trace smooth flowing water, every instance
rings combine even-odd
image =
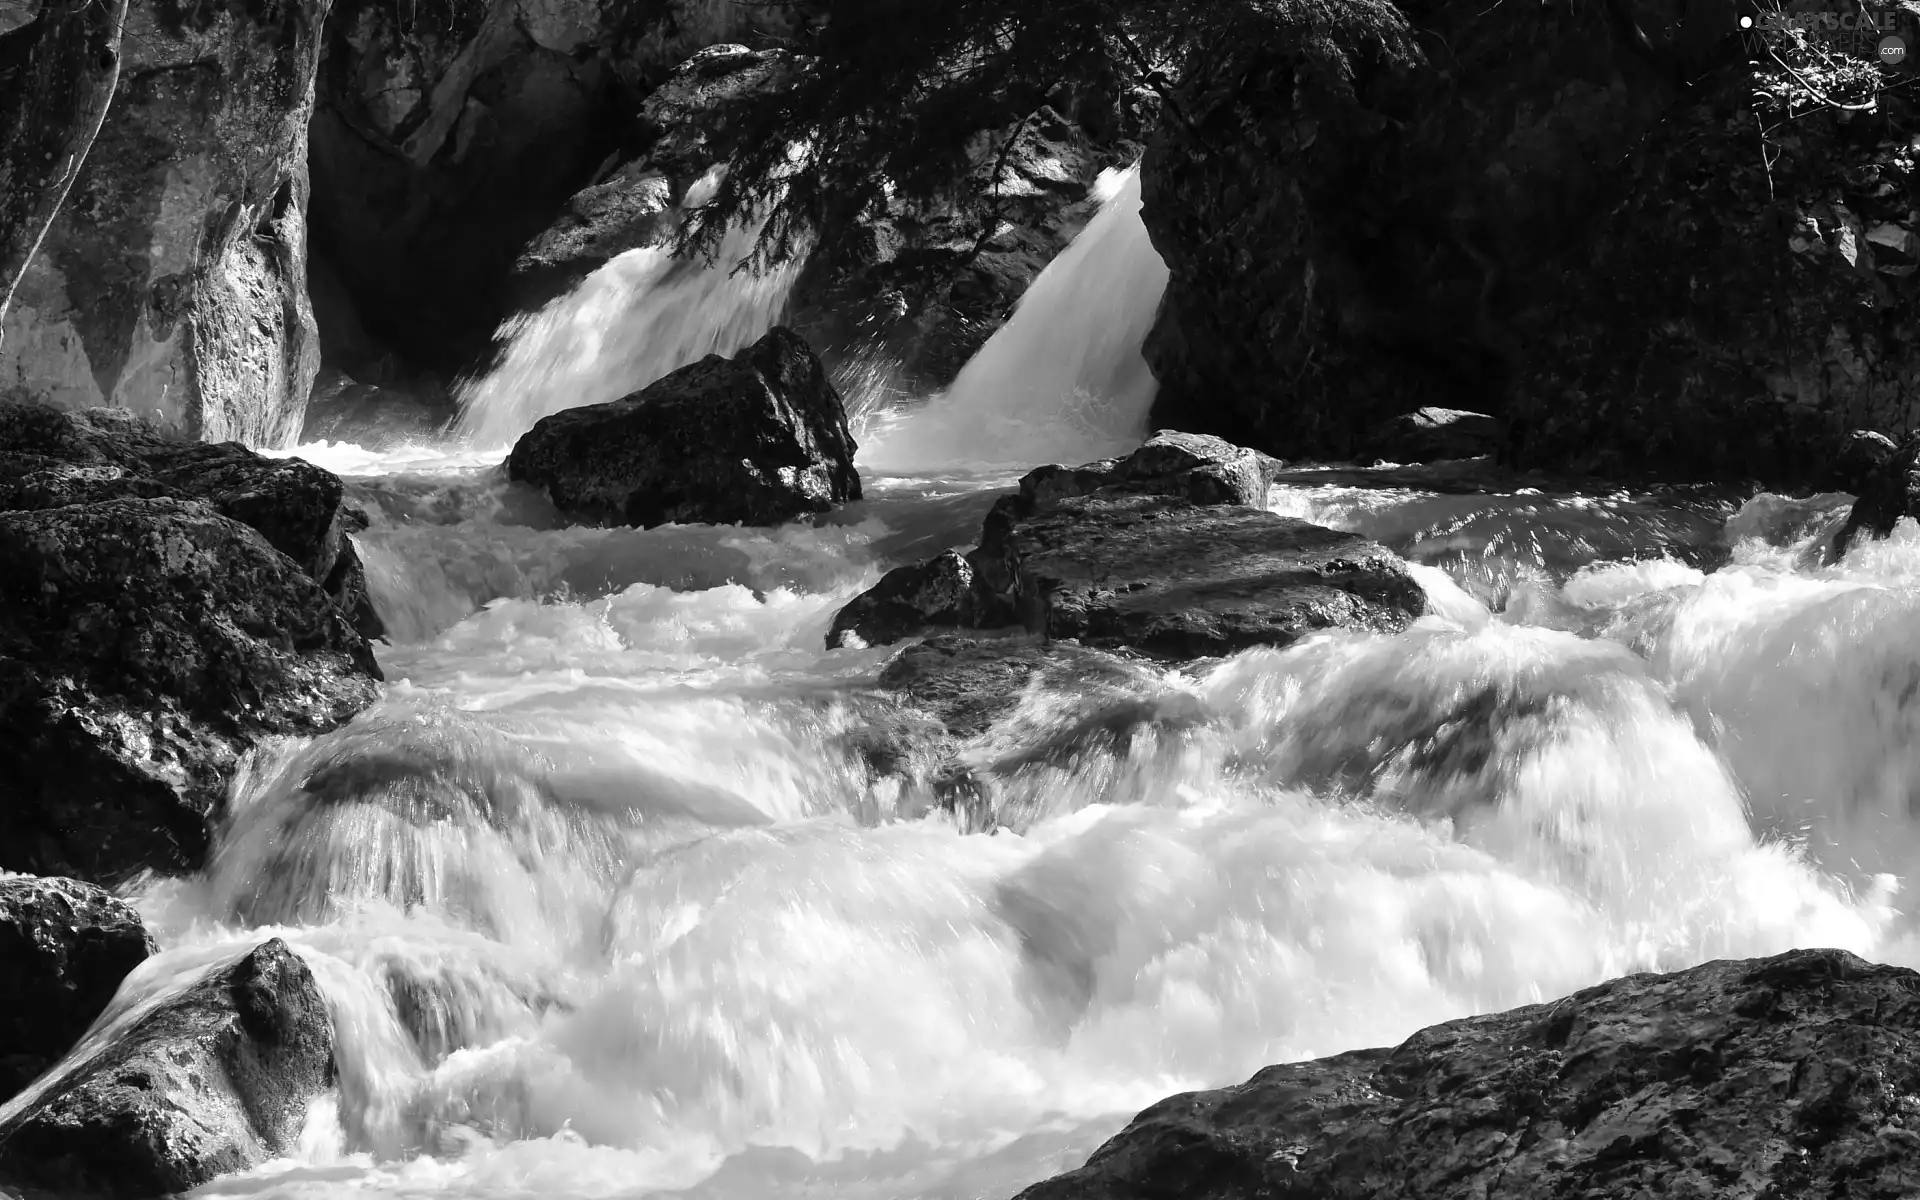
[[[1110,450],[1117,423],[1033,456],[974,442],[948,466],[922,465],[950,397],[862,430],[868,499],[826,519],[779,528],[565,528],[539,498],[506,484],[487,440],[386,452],[317,445],[300,452],[342,473],[374,523],[359,541],[394,642],[380,656],[391,683],[378,706],[336,734],[260,753],[240,783],[215,863],[199,878],[149,883],[136,897],[165,950],[131,978],[99,1031],[271,933],[286,937],[317,971],[336,1025],[340,1079],[293,1157],[208,1186],[206,1196],[996,1198],[1079,1162],[1142,1106],[1178,1090],[1237,1082],[1267,1063],[1392,1042],[1431,1022],[1557,996],[1616,974],[1820,945],[1913,964],[1916,903],[1900,885],[1920,861],[1920,533],[1910,527],[1824,567],[1819,552],[1848,498],[1730,500],[1678,491],[1579,495],[1387,485],[1361,471],[1298,470],[1272,489],[1273,509],[1375,536],[1414,562],[1434,611],[1401,636],[1331,635],[1142,676],[1133,688],[1040,685],[964,752],[1003,798],[1001,831],[968,834],[859,754],[865,688],[891,652],[821,650],[831,613],[891,566],[971,541],[987,508],[1035,457],[1076,462]],[[1084,346],[1024,341],[1037,377],[1073,382],[1025,400],[1038,421],[1084,401]],[[520,423],[570,401],[536,373],[502,401]],[[1018,318],[1101,335],[1112,326],[1035,295]],[[1056,300],[1133,321],[1144,298],[1061,286]],[[1139,427],[1141,392],[1121,390],[1108,413]],[[612,378],[554,352],[563,378]]]

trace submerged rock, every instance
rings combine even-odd
[[[885,644],[930,628],[1022,626],[1029,632],[1106,648],[1126,647],[1173,659],[1223,654],[1259,644],[1284,645],[1313,630],[1338,627],[1394,632],[1425,611],[1426,597],[1398,557],[1366,539],[1273,514],[1262,507],[1279,462],[1215,437],[1163,431],[1126,457],[1075,467],[1039,467],[1021,480],[1019,495],[1003,498],[986,518],[979,546],[963,557],[950,552],[924,565],[897,569],[835,616],[827,646]]]
[[[1844,485],[1857,492],[1857,498],[1844,526],[1835,536],[1831,557],[1838,559],[1863,535],[1873,538],[1887,538],[1901,519],[1920,517],[1920,435],[1910,436],[1896,445],[1880,434],[1856,434],[1844,448],[1840,469],[1850,473]]]
[[[622,400],[566,410],[543,419],[517,442],[507,462],[509,477],[543,487],[560,510],[590,520],[647,527],[668,523],[776,525],[803,515],[823,513],[862,494],[853,461],[855,446],[840,397],[806,343],[786,328],[777,328],[730,360],[715,354],[676,371]]]
[[[135,909],[101,888],[69,879],[0,874],[0,1103],[15,1094],[63,1057],[107,1006],[126,975],[157,950]]]
[[[0,1181],[33,1196],[140,1198],[177,1194],[294,1149],[312,1099],[333,1081],[333,1035],[325,1004],[308,966],[277,937],[259,946],[232,965],[211,974],[117,1032],[113,1040],[47,1083],[0,1123]]]
[[[175,443],[117,412],[65,414],[41,407],[0,405],[0,867],[112,880],[140,868],[192,870],[201,864],[238,757],[263,736],[315,734],[340,725],[374,700],[380,672],[357,622],[371,616],[337,477],[298,460],[270,460],[237,446]]]
[[[1627,976],[1546,1004],[1437,1025],[1398,1046],[1264,1069],[1243,1085],[1171,1097],[1144,1111],[1078,1169],[1027,1189],[1020,1200],[1115,1200],[1169,1195],[1191,1200],[1353,1200],[1390,1195],[1446,1200],[1609,1196],[1760,1197],[1839,1196],[1891,1200],[1920,1191],[1920,973],[1868,963],[1840,950],[1798,950],[1771,958],[1716,962],[1675,974]]]

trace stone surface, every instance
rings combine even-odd
[[[827,646],[883,644],[940,627],[990,628],[1018,624],[1032,633],[1104,647],[1126,647],[1175,659],[1227,653],[1256,644],[1284,645],[1309,632],[1334,626],[1394,632],[1425,611],[1426,597],[1399,558],[1366,539],[1264,511],[1265,496],[1282,463],[1216,437],[1162,430],[1129,455],[1077,467],[1041,466],[1022,478],[1018,494],[1001,499],[986,518],[977,549],[894,570],[835,616]]]
[[[1384,1196],[1485,1200],[1665,1196],[1744,1200],[1839,1195],[1864,1200],[1912,1196],[1920,1184],[1920,975],[1830,950],[1796,950],[1773,958],[1717,962],[1671,975],[1628,975],[1558,1001],[1431,1027],[1393,1049],[1365,1050],[1299,1064],[1268,1067],[1240,1086],[1172,1097],[1146,1110],[1079,1169],[1023,1191],[1020,1200],[1108,1200],[1178,1196],[1186,1200],[1351,1200]]]
[[[789,330],[777,328],[730,360],[716,355],[679,369],[623,400],[566,410],[542,419],[515,446],[507,462],[509,477],[544,488],[559,509],[583,519],[648,527],[669,523],[774,525],[860,498],[860,482],[853,465],[854,445],[839,396],[808,346]]]
[[[516,0],[473,6],[398,6],[379,0],[336,0],[312,133],[316,188],[312,210],[316,250],[332,263],[368,332],[423,367],[451,376],[485,353],[497,324],[516,307],[515,260],[581,189],[599,183],[648,144],[636,101],[662,83],[674,65],[707,44],[789,27],[790,14],[776,7],[692,0],[606,6],[587,0]]]
[[[1376,427],[1363,441],[1361,457],[1376,457],[1399,463],[1445,461],[1479,457],[1498,452],[1502,441],[1502,431],[1497,420],[1487,414],[1428,406],[1391,419]]]
[[[0,874],[0,1102],[7,1100],[60,1059],[108,1005],[125,976],[157,950],[135,909],[101,888],[69,879]]]
[[[1005,502],[987,521],[978,556],[995,564],[1019,622],[1029,631],[1099,646],[1126,646],[1171,659],[1225,654],[1256,645],[1285,645],[1308,633],[1336,627],[1396,633],[1425,611],[1427,598],[1397,556],[1362,537],[1256,509],[1110,491],[1059,500],[1027,516]]]
[[[1385,54],[1376,32],[1355,21],[1334,37],[1355,70],[1350,91],[1332,83],[1317,35],[1253,40],[1192,71],[1160,125],[1143,165],[1144,219],[1173,276],[1146,356],[1161,384],[1154,420],[1294,456],[1350,458],[1380,421],[1428,405],[1485,412],[1508,420],[1507,453],[1523,465],[1620,475],[1801,480],[1824,464],[1827,446],[1854,425],[1910,429],[1920,326],[1914,280],[1912,102],[1900,88],[1883,89],[1871,113],[1806,103],[1789,118],[1755,99],[1783,81],[1765,54],[1746,55],[1732,5],[1721,0],[1646,0],[1533,10],[1452,0],[1401,9],[1419,57]],[[1634,18],[1652,41],[1645,52],[1617,32],[1618,13]]]
[[[307,131],[326,0],[242,0],[230,5],[179,5],[170,0],[135,0],[129,7],[117,94],[72,190],[30,265],[8,312],[0,345],[0,398],[37,399],[71,410],[110,405],[133,411],[186,438],[279,447],[296,435],[318,363],[317,335],[306,291]]]
[[[315,734],[338,725],[373,701],[380,672],[355,617],[371,618],[336,478],[300,460],[267,460],[235,445],[175,444],[114,409],[74,415],[34,406],[0,406],[0,867],[113,881],[137,869],[190,870],[200,866],[239,755],[262,736]]]
[[[139,1019],[107,1045],[31,1094],[0,1126],[0,1181],[28,1192],[72,1197],[142,1198],[181,1193],[228,1173],[253,1166],[294,1149],[311,1099],[333,1083],[333,1035],[325,1005],[308,966],[279,939],[269,940]]]
[[[300,440],[302,444],[318,441],[345,442],[371,449],[382,449],[405,443],[430,441],[443,432],[458,417],[457,407],[441,393],[421,394],[415,390],[360,383],[342,373],[325,368],[309,402]]]
[[[1858,494],[1844,527],[1834,536],[1833,557],[1842,556],[1860,537],[1886,538],[1902,518],[1920,518],[1920,435],[1910,435],[1890,450],[1882,443],[1890,441],[1876,434],[1853,443],[1847,466],[1854,478],[1847,482]]]

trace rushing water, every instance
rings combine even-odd
[[[1413,561],[1434,611],[1401,636],[1332,635],[1100,687],[1040,686],[964,753],[994,779],[1005,829],[967,834],[859,756],[860,693],[890,652],[821,650],[831,613],[891,565],[971,540],[987,507],[1033,458],[1086,459],[1141,422],[1149,392],[1119,386],[1084,439],[1025,455],[990,436],[956,451],[966,469],[926,463],[967,391],[863,430],[868,500],[824,520],[778,528],[574,529],[500,476],[498,438],[380,453],[317,445],[301,452],[343,473],[373,523],[359,541],[394,642],[379,654],[391,684],[376,708],[336,734],[259,754],[240,783],[215,864],[200,878],[150,883],[136,897],[165,951],[134,974],[91,1046],[145,1005],[274,932],[315,967],[336,1024],[340,1078],[294,1157],[209,1186],[207,1196],[1002,1198],[1081,1159],[1139,1108],[1173,1091],[1238,1081],[1263,1064],[1394,1041],[1433,1021],[1552,997],[1623,972],[1820,944],[1915,963],[1915,903],[1899,885],[1920,859],[1920,533],[1910,527],[1824,567],[1819,554],[1847,498],[1731,500],[1676,491],[1581,495],[1383,484],[1365,471],[1299,470],[1272,489],[1273,509],[1375,536]],[[1049,324],[1096,340],[1152,304],[1065,281],[1027,302],[1005,335],[1056,388],[1023,399],[1040,424],[1084,402],[1094,351],[1030,339]],[[635,370],[536,322],[520,363],[547,361],[475,417],[510,432]],[[1137,206],[1085,235],[1138,248]],[[998,378],[1021,377],[1005,343],[982,352]],[[1106,378],[1126,380],[1134,346],[1118,346]]]

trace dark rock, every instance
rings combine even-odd
[[[1337,627],[1396,633],[1425,611],[1426,596],[1397,556],[1362,537],[1261,510],[1113,491],[1060,500],[1027,516],[1005,501],[987,521],[978,557],[998,566],[988,577],[1007,580],[1007,598],[1025,629],[1054,638],[1073,638],[1095,646],[1126,646],[1173,659],[1225,654],[1257,645],[1285,645],[1310,632]]]
[[[589,519],[647,527],[668,523],[774,525],[860,498],[860,483],[853,465],[854,445],[839,395],[806,344],[789,330],[777,328],[730,360],[716,354],[676,371],[623,400],[567,410],[542,419],[515,445],[507,464],[510,478],[542,486],[561,510]]]
[[[681,0],[607,6],[592,0],[517,0],[485,5],[420,7],[375,0],[336,0],[332,8],[311,136],[314,167],[313,229],[316,251],[330,260],[368,333],[411,356],[414,366],[452,375],[485,352],[497,325],[515,309],[515,260],[575,195],[647,146],[647,129],[635,117],[636,100],[662,85],[674,65],[705,45],[791,28],[787,7]]]
[[[0,346],[0,398],[34,398],[68,410],[108,405],[134,411],[184,438],[278,447],[296,435],[318,363],[318,339],[306,292],[307,128],[327,0],[183,7],[168,0],[132,0],[120,46],[122,61],[115,98],[70,193],[31,262],[8,313]]]
[[[1832,558],[1842,557],[1862,534],[1876,539],[1889,536],[1900,519],[1920,517],[1920,435],[1911,435],[1888,453],[1878,443],[1887,440],[1871,434],[1852,446],[1857,473],[1857,498],[1844,526],[1835,537]]]
[[[325,1004],[308,966],[279,939],[272,939],[146,1014],[89,1057],[50,1081],[0,1128],[0,1180],[33,1196],[140,1198],[178,1194],[294,1149],[312,1098],[333,1084],[333,1035]]]
[[[239,755],[263,736],[315,734],[336,727],[373,701],[380,674],[362,629],[372,620],[338,479],[302,461],[265,459],[238,446],[172,443],[120,412],[65,414],[44,408],[0,405],[0,868],[114,880],[142,867],[188,871],[201,865]]]
[[[1502,436],[1499,421],[1486,414],[1434,407],[1426,407],[1391,419],[1376,427],[1363,442],[1362,458],[1374,456],[1399,463],[1445,461],[1475,458],[1494,453],[1499,449]]]
[[[964,556],[949,550],[921,564],[903,566],[889,571],[877,584],[838,612],[826,638],[829,649],[890,644],[930,626],[963,626],[972,624],[976,604],[973,569]]]
[[[11,1097],[63,1057],[107,1007],[125,976],[157,950],[135,910],[100,887],[68,879],[0,874],[0,1103]]]
[[[1171,658],[1221,654],[1259,644],[1284,645],[1313,630],[1340,626],[1394,632],[1425,611],[1425,596],[1400,559],[1366,539],[1273,514],[1260,507],[1281,464],[1270,457],[1213,437],[1162,431],[1128,456],[1074,468],[1046,465],[1033,471],[989,513],[975,551],[896,570],[838,614],[827,639],[833,649],[853,634],[865,645],[878,645],[943,625],[989,628],[1018,623],[1033,633],[1110,648],[1124,646]]]
[[[1279,10],[1284,27],[1193,64],[1143,161],[1144,220],[1172,275],[1146,357],[1160,385],[1153,420],[1300,457],[1351,458],[1381,421],[1429,404],[1502,417],[1517,464],[1613,475],[1802,481],[1824,464],[1810,451],[1857,424],[1905,428],[1904,381],[1920,366],[1910,133],[1920,108],[1896,88],[1859,112],[1819,103],[1765,54],[1745,54],[1732,5],[1642,0],[1555,10],[1538,21],[1516,9],[1451,0],[1415,6],[1358,5],[1328,34],[1309,9]],[[1624,21],[1651,32],[1653,51],[1618,33]],[[1777,97],[1798,97],[1790,121]]]
[[[300,440],[302,444],[319,441],[341,442],[378,450],[412,442],[428,441],[443,432],[458,417],[457,407],[442,391],[363,384],[341,373],[324,370],[308,405]]]
[[[1842,439],[1839,449],[1835,452],[1826,482],[1831,486],[1857,493],[1867,488],[1872,480],[1898,452],[1898,444],[1891,438],[1875,431],[1855,430]]]
[[[1171,1097],[1144,1111],[1077,1170],[1033,1186],[1020,1200],[1110,1200],[1178,1196],[1188,1200],[1357,1200],[1388,1195],[1439,1200],[1657,1196],[1789,1197],[1843,1195],[1864,1200],[1891,1200],[1920,1192],[1920,1118],[1911,1099],[1920,1082],[1920,975],[1832,950],[1796,950],[1773,958],[1717,962],[1670,975],[1629,975],[1560,1000],[1434,1026],[1398,1046],[1264,1069],[1240,1086]]]

